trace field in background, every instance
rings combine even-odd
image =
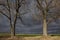
[[[6,34],[2,33],[0,35],[0,40],[60,40],[60,34],[49,34],[49,36],[45,37],[47,36],[42,36],[42,34],[15,34],[17,35],[13,38],[15,39],[10,39],[10,34],[4,33]]]
[[[42,36],[42,34],[16,34],[16,36]],[[10,34],[8,33],[0,33],[0,36],[10,36]],[[47,34],[50,36],[60,36],[60,34]]]

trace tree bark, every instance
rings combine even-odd
[[[15,34],[15,29],[14,25],[11,25],[11,38],[14,38]]]
[[[43,12],[43,36],[47,36],[47,23],[46,19],[47,13],[45,9]]]
[[[43,36],[47,36],[47,24],[46,19],[43,19]]]

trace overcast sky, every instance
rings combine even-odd
[[[20,9],[21,13],[28,13],[24,15],[23,14],[22,18],[25,24],[24,26],[19,19],[18,19],[16,27],[16,33],[20,33],[23,34],[21,33],[26,34],[37,34],[42,33],[42,19],[41,21],[37,21],[33,22],[32,14],[38,13],[38,8],[37,10],[35,3],[36,5],[36,1],[34,0],[26,0],[26,5],[21,7],[21,11]],[[7,18],[6,17],[1,15],[0,18],[0,32],[10,32],[9,22]],[[60,24],[59,26],[60,22],[60,19],[56,19],[58,20],[56,21],[51,22],[48,26],[48,33],[60,33]],[[4,2],[5,4],[5,0],[4,1],[2,0],[2,2],[0,3],[3,3]],[[13,13],[15,13],[15,10],[13,8]],[[1,10],[1,6],[0,8]],[[1,1],[1,0],[0,0],[0,1]]]

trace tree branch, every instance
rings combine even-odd
[[[17,19],[18,11],[19,13],[18,2],[20,0],[16,0],[16,13],[14,19],[14,27],[15,27]]]
[[[0,14],[1,14],[5,16],[10,20],[10,17],[9,17],[1,11],[0,10]]]
[[[3,4],[0,4],[0,5],[4,7],[8,10],[9,10],[7,6]]]
[[[50,5],[51,5],[53,1],[54,0],[51,0],[47,5],[48,8],[49,6]]]
[[[41,9],[39,10],[43,10],[43,8],[40,2],[38,1],[40,0],[36,0],[38,4],[37,7]]]

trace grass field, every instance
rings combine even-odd
[[[16,36],[25,36],[23,37],[28,36],[33,36],[31,37],[38,36],[42,36],[42,34],[16,34]],[[0,36],[10,36],[10,34],[6,33],[0,33]],[[47,34],[50,36],[60,36],[60,34]]]
[[[42,34],[16,34],[16,36],[12,39],[8,39],[10,38],[10,34],[8,34],[4,33],[6,34],[2,33],[0,35],[0,40],[60,40],[60,34],[49,34],[49,36],[42,36]]]

